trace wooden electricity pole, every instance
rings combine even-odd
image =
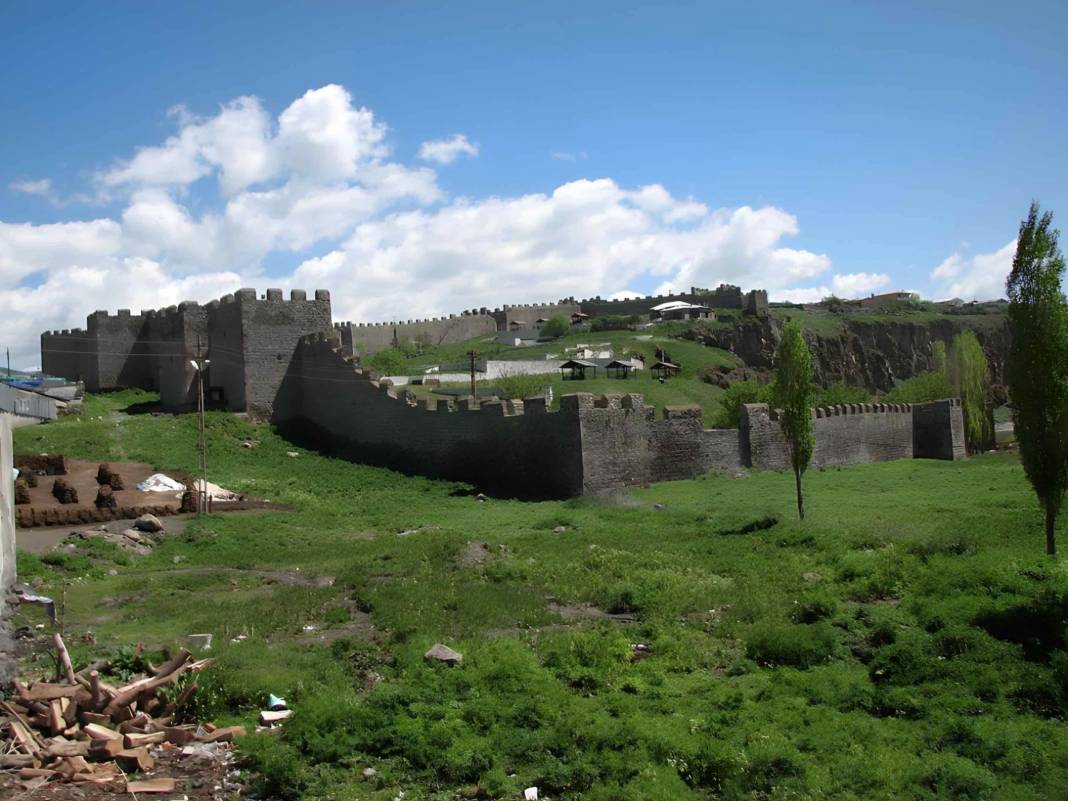
[[[469,357],[470,363],[470,377],[471,395],[473,399],[477,401],[476,380],[476,359],[479,354],[474,350],[469,350],[466,355]]]

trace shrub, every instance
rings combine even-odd
[[[605,315],[594,318],[590,324],[590,330],[593,332],[617,330],[627,330],[632,326],[641,322],[642,318],[638,315]]]
[[[552,376],[545,374],[532,374],[515,371],[505,373],[495,381],[495,385],[504,395],[509,400],[520,400],[541,394],[549,384]]]
[[[738,428],[740,413],[743,405],[754,403],[770,403],[772,394],[772,386],[754,381],[744,381],[733,384],[724,391],[720,399],[721,409],[714,422],[716,428]]]
[[[817,622],[833,616],[837,610],[837,600],[828,593],[811,593],[796,601],[790,615],[792,621],[796,623],[808,624]]]
[[[542,337],[552,339],[557,339],[568,333],[570,326],[569,320],[561,315],[555,315],[542,325],[540,332]]]
[[[814,403],[814,407],[826,407],[854,403],[868,403],[871,399],[871,394],[867,389],[848,385],[842,382],[838,382],[827,387],[817,390]]]
[[[762,623],[752,627],[745,638],[747,657],[766,666],[787,666],[805,668],[827,661],[835,655],[838,649],[838,640],[835,630],[825,622],[811,625],[795,625],[776,623]]]
[[[386,348],[372,355],[365,360],[365,364],[381,375],[395,375],[401,373],[404,368],[405,355],[399,348]]]

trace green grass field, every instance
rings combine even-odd
[[[605,345],[621,358],[628,353],[642,353],[650,367],[655,361],[655,352],[658,347],[665,349],[682,369],[681,375],[660,384],[648,370],[635,372],[630,379],[610,378],[602,374],[579,381],[565,380],[558,374],[546,375],[543,385],[552,387],[555,408],[559,408],[559,395],[580,392],[597,394],[639,393],[660,410],[666,405],[695,404],[702,406],[706,425],[711,426],[719,410],[720,388],[702,381],[697,377],[704,368],[738,364],[737,358],[728,352],[696,342],[676,339],[671,336],[683,329],[684,324],[669,324],[642,331],[620,331],[572,333],[554,342],[527,347],[509,347],[477,339],[462,343],[434,347],[419,355],[404,360],[404,370],[417,375],[430,365],[446,365],[445,370],[459,369],[463,362],[463,354],[472,349],[478,350],[482,358],[507,360],[542,359],[548,354],[562,354],[565,348],[583,344]],[[433,397],[435,388],[412,385],[405,388],[419,397]],[[445,390],[465,389],[467,385],[446,383],[440,387]],[[480,390],[494,387],[494,381],[479,381]]]
[[[98,644],[74,647],[75,662],[143,640],[150,649],[173,647],[184,634],[213,632],[218,663],[202,676],[192,716],[251,723],[269,691],[285,696],[296,711],[281,735],[254,735],[241,742],[263,793],[276,798],[393,800],[518,797],[532,784],[550,799],[730,799],[1010,799],[1063,799],[1068,782],[1068,732],[1066,728],[1068,579],[1064,561],[1043,557],[1040,514],[1014,454],[986,456],[960,463],[907,461],[810,472],[806,478],[808,520],[793,519],[792,475],[774,472],[666,483],[605,500],[532,503],[476,498],[465,487],[327,459],[299,449],[229,414],[210,414],[212,481],[290,505],[296,511],[259,516],[210,516],[145,557],[112,562],[101,549],[18,559],[23,578],[42,577],[46,594],[65,595],[68,641],[90,628]],[[129,392],[89,399],[88,416],[16,431],[20,452],[60,451],[79,458],[147,461],[165,470],[193,468],[194,417],[126,416],[114,413],[147,395]],[[440,641],[464,653],[463,666],[451,669],[422,660],[427,647]],[[332,576],[332,587],[299,577]],[[260,440],[255,450],[239,446],[245,436]],[[314,644],[323,631],[336,641]]]

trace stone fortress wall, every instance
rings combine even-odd
[[[704,305],[715,308],[740,309],[747,315],[762,316],[767,314],[768,303],[766,290],[753,290],[745,293],[737,286],[722,284],[715,291],[693,287],[688,292],[612,300],[597,297],[580,300],[566,298],[553,302],[511,305],[507,304],[492,310],[485,308],[466,310],[457,315],[435,318],[377,323],[360,323],[344,322],[335,324],[345,352],[351,355],[368,355],[407,341],[436,345],[461,342],[483,335],[489,337],[498,332],[510,330],[513,324],[525,329],[533,328],[537,320],[583,313],[591,318],[609,315],[627,316],[648,314],[652,306],[671,301],[680,301]]]
[[[437,400],[409,402],[386,380],[379,381],[356,365],[334,332],[302,338],[274,406],[274,420],[285,434],[337,455],[421,475],[470,482],[492,493],[529,498],[563,498],[584,494],[598,494],[624,487],[699,476],[713,469],[788,468],[786,444],[775,415],[763,404],[747,405],[739,429],[704,429],[698,406],[667,406],[659,419],[639,394],[595,396],[584,392],[561,397],[559,412],[548,411],[543,397],[516,401]],[[813,410],[816,434],[815,467],[917,457],[963,459],[963,424],[959,401],[948,400],[916,405],[860,404]]]
[[[42,363],[46,372],[85,380],[89,391],[132,386],[159,390],[164,407],[180,411],[194,402],[195,376],[191,363],[199,343],[209,357],[208,392],[219,406],[273,420],[287,436],[347,457],[423,475],[471,482],[493,493],[523,497],[559,498],[700,475],[712,469],[786,468],[787,451],[776,415],[764,404],[746,406],[739,429],[705,430],[699,406],[668,406],[661,417],[636,394],[597,397],[584,393],[562,396],[558,413],[548,410],[543,397],[517,401],[437,400],[411,403],[355,365],[344,327],[332,325],[329,292],[317,289],[312,300],[301,289],[284,298],[281,290],[244,289],[203,306],[190,302],[158,311],[93,313],[82,331],[45,332],[42,336]],[[857,404],[815,410],[815,467],[903,458],[963,459],[963,418],[958,400],[916,405]],[[758,310],[764,293],[727,290],[715,303],[734,302]],[[531,316],[526,306],[507,308],[507,314]],[[497,318],[479,311],[462,317]]]

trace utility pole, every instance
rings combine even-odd
[[[476,382],[476,359],[479,354],[476,350],[469,350],[466,355],[469,357],[470,363],[470,382],[472,399],[477,401]]]
[[[10,380],[11,375],[10,358],[10,349],[6,347],[6,360],[7,376]]]
[[[197,491],[197,517],[209,511],[209,496],[207,486],[207,444],[204,387],[204,370],[208,362],[204,357],[200,336],[198,335],[194,364],[197,374],[197,480],[199,484]]]

